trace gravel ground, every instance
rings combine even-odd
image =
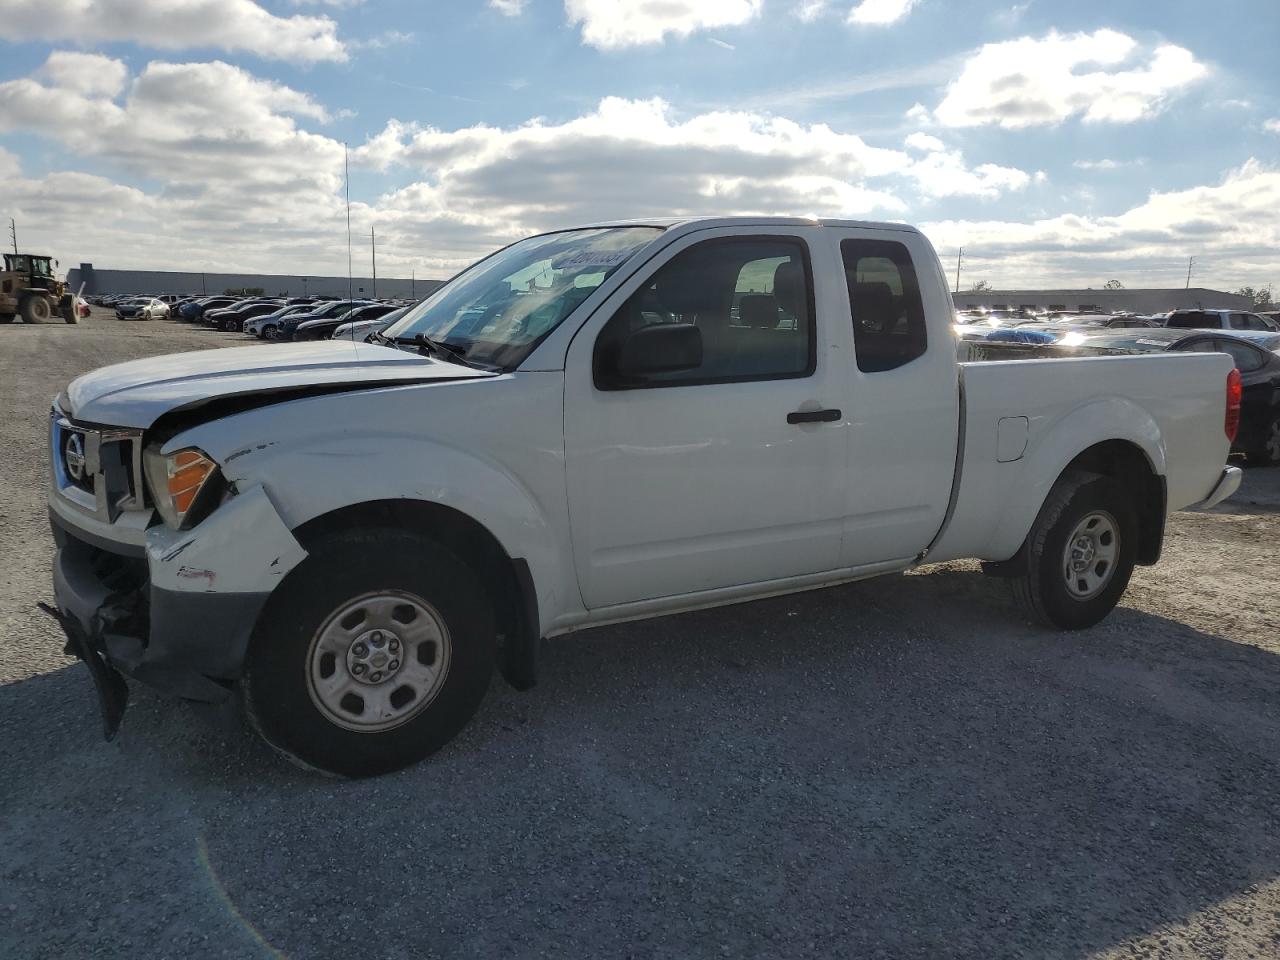
[[[59,632],[34,606],[50,597],[44,442],[49,401],[70,377],[104,363],[174,350],[242,343],[243,338],[166,323],[121,323],[100,315],[78,326],[0,327],[0,547],[0,957],[695,957],[1272,957],[1280,955],[1280,547],[1280,471],[1250,471],[1240,494],[1213,514],[1172,517],[1163,563],[1138,572],[1122,607],[1097,629],[1058,636],[1023,622],[1002,585],[964,563],[748,605],[590,631],[548,644],[541,685],[520,695],[497,683],[472,727],[432,761],[394,776],[350,784],[316,778],[279,761],[225,713],[209,716],[137,688],[120,738],[103,743],[87,671],[62,656]]]

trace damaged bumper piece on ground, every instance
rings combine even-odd
[[[259,486],[231,498],[193,530],[175,531],[160,524],[147,529],[145,549],[90,540],[60,511],[50,511],[57,549],[54,562],[55,613],[68,637],[67,652],[85,660],[92,672],[103,711],[105,732],[110,739],[123,716],[127,691],[119,674],[125,674],[166,694],[208,703],[224,701],[241,672],[252,630],[271,590],[306,555]]]

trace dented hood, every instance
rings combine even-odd
[[[410,383],[487,377],[495,374],[376,344],[327,341],[217,349],[159,356],[108,366],[79,377],[69,385],[64,403],[75,420],[112,426],[146,428],[166,414],[183,410],[195,410],[212,402],[241,400],[251,405],[254,398],[261,397],[263,402],[318,393]]]

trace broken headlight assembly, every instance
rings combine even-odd
[[[216,462],[198,448],[185,448],[169,454],[162,454],[157,446],[151,446],[144,451],[143,460],[144,471],[152,502],[167,525],[175,529],[186,529],[206,518],[223,499],[227,491],[227,485]]]

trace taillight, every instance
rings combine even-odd
[[[1230,442],[1234,443],[1238,432],[1240,418],[1242,398],[1242,385],[1240,371],[1234,368],[1228,374],[1226,390],[1226,407],[1224,427],[1226,435]]]

